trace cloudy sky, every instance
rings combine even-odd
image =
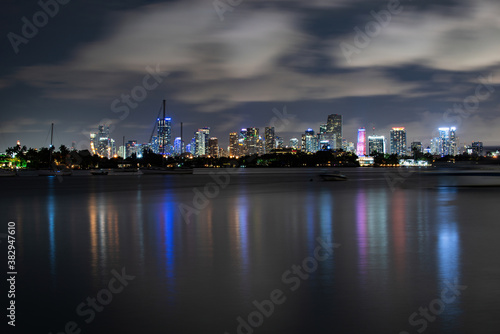
[[[46,15],[38,1],[5,0],[1,13],[0,82],[0,152],[19,140],[29,147],[48,146],[50,123],[55,122],[55,145],[77,143],[80,148],[88,145],[89,134],[101,123],[112,124],[112,136],[120,143],[123,137],[148,142],[163,99],[173,120],[173,136],[180,136],[180,122],[184,122],[184,141],[189,140],[197,128],[208,126],[224,147],[228,142],[228,133],[246,127],[275,126],[285,142],[312,127],[316,132],[331,112],[344,116],[344,138],[355,142],[357,127],[364,127],[371,133],[388,136],[391,126],[407,127],[408,141],[421,141],[427,145],[440,126],[457,126],[461,144],[479,140],[488,145],[500,145],[500,3],[496,0],[385,1],[371,0],[322,0],[294,1],[238,0],[148,1],[46,0]]]

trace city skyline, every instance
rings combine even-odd
[[[277,131],[286,142],[309,127],[318,132],[317,124],[325,124],[324,115],[339,114],[344,116],[344,138],[354,143],[358,127],[375,128],[386,136],[392,127],[404,126],[409,132],[408,142],[427,140],[429,129],[457,126],[464,142],[482,141],[489,146],[500,144],[496,129],[500,126],[499,61],[500,46],[493,42],[500,31],[500,24],[497,19],[500,8],[494,0],[474,1],[470,0],[434,2],[425,0],[397,5],[388,22],[376,23],[387,8],[387,1],[316,1],[262,2],[244,2],[221,15],[210,1],[159,1],[149,4],[137,0],[124,3],[60,4],[46,24],[33,25],[33,18],[48,10],[38,3],[12,3],[5,9],[0,33],[5,36],[0,53],[4,61],[0,65],[0,97],[2,101],[2,122],[0,126],[0,147],[4,149],[19,140],[31,147],[40,146],[51,123],[55,123],[59,143],[86,142],[88,133],[101,124],[108,124],[113,138],[132,138],[144,143],[148,140],[162,99],[167,101],[167,113],[177,125],[183,121],[185,134],[192,133],[202,126],[210,127],[225,148],[229,143],[226,133],[251,126],[263,129],[277,119],[277,113],[290,115]],[[378,26],[376,33],[366,34],[365,27]],[[179,136],[178,125],[172,128],[173,137]],[[26,37],[28,26],[33,26],[31,35]]]

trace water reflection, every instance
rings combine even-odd
[[[88,205],[90,245],[91,261],[92,275],[96,278],[104,279],[109,273],[109,261],[115,263],[119,262],[119,246],[120,242],[119,233],[119,212],[113,201],[108,198],[103,192],[92,192],[89,197]]]
[[[438,238],[437,251],[438,275],[437,280],[439,283],[439,293],[450,286],[445,282],[455,282],[456,279],[461,283],[460,260],[460,239],[456,216],[458,209],[455,203],[457,195],[457,189],[453,187],[443,187],[438,189],[438,195],[437,200],[438,204],[437,209],[438,224],[437,231]],[[446,320],[448,325],[451,325],[456,316],[462,312],[457,299],[452,304],[446,305],[444,312],[440,316]]]
[[[49,253],[50,265],[50,272],[53,280],[52,281],[55,285],[56,275],[56,251],[55,228],[55,213],[56,209],[55,204],[55,200],[54,187],[55,177],[48,177],[48,191],[47,204],[49,235],[49,244],[50,249]]]

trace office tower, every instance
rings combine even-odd
[[[211,137],[208,141],[208,156],[209,154],[211,158],[212,157],[218,158],[219,156],[219,150],[218,139],[215,137]]]
[[[345,151],[348,152],[354,153],[356,152],[355,145],[353,142],[347,142],[345,145]]]
[[[359,128],[358,131],[358,137],[356,155],[359,156],[365,156],[366,154],[366,129],[364,128]]]
[[[407,153],[406,135],[406,131],[404,127],[395,127],[391,129],[390,134],[390,152],[391,154],[395,154],[399,156],[405,156]]]
[[[202,156],[208,155],[208,142],[210,134],[210,129],[207,127],[206,127],[198,129],[199,130],[195,132],[195,155],[199,157]]]
[[[385,137],[383,136],[371,135],[373,136],[368,136],[368,155],[372,157],[375,153],[380,153],[384,154],[385,152]]]
[[[331,148],[337,150],[338,150],[342,148],[342,141],[343,137],[342,130],[342,115],[334,114],[332,114],[328,116],[326,127],[326,133],[336,136],[334,137],[335,143],[334,147]]]
[[[157,134],[158,148],[158,152],[154,152],[163,155],[171,155],[171,144],[172,146],[171,137],[171,118],[169,117],[161,118],[157,118]]]
[[[419,153],[423,152],[422,151],[422,143],[420,142],[412,142],[410,146],[411,152],[415,152],[415,151]]]
[[[284,147],[284,142],[282,137],[276,136],[275,141],[275,148],[278,149],[283,149]]]
[[[310,128],[306,130],[304,134],[302,134],[302,144],[301,144],[303,153],[304,152],[311,153],[313,153],[317,152],[318,148],[318,141],[313,129]]]
[[[326,123],[324,124],[320,124],[320,127],[319,134],[322,134],[327,132],[327,125]]]
[[[181,145],[181,137],[176,137],[174,140],[173,150],[173,154],[176,156],[182,155],[181,154],[182,150]]]
[[[119,146],[119,151],[118,155],[122,158],[125,159],[126,157],[126,146]]]
[[[92,154],[96,154],[102,157],[112,158],[116,152],[116,149],[114,145],[114,141],[109,136],[109,126],[99,125],[97,133],[90,133],[90,142]]]
[[[299,140],[296,138],[291,138],[289,142],[289,146],[294,149],[299,149]]]
[[[442,127],[438,129],[439,133],[439,137],[435,138],[434,148],[435,150],[435,154],[442,155],[440,156],[445,156],[449,155],[453,156],[457,155],[457,148],[456,127],[447,128],[449,127]]]
[[[273,127],[265,127],[265,153],[271,153],[271,152],[275,147],[276,143],[275,142],[276,138],[275,137],[275,128]]]
[[[472,150],[472,154],[475,155],[479,156],[483,156],[483,143],[481,142],[472,142],[471,148]]]
[[[245,156],[248,154],[247,145],[247,130],[248,129],[245,128],[241,129],[238,135],[239,148],[238,151],[240,158],[241,156]]]
[[[93,155],[97,154],[97,145],[98,147],[97,138],[97,133],[90,133],[90,150],[92,154]]]
[[[233,132],[229,134],[229,156],[232,157],[239,157],[239,149],[238,134],[235,132]]]
[[[133,152],[134,153],[137,155],[137,140],[131,140],[127,142],[125,146],[126,147],[126,151],[125,158],[132,156]]]
[[[257,128],[252,127],[246,129],[245,144],[246,142],[246,150],[248,155],[258,154],[259,152],[259,129]]]

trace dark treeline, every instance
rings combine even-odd
[[[55,148],[42,148],[38,150],[24,146],[17,145],[6,150],[6,155],[2,159],[16,160],[17,166],[36,169],[49,167],[51,163],[63,165],[76,169],[105,168],[136,167],[176,167],[180,166],[201,168],[206,167],[355,167],[359,166],[358,158],[354,153],[339,151],[319,151],[313,154],[300,152],[286,153],[276,153],[248,156],[237,158],[222,157],[218,158],[210,157],[194,157],[188,153],[178,157],[169,157],[165,158],[146,149],[142,153],[142,157],[138,158],[135,154],[125,159],[119,158],[107,158],[92,154],[87,150],[70,150],[62,144],[57,151]],[[480,163],[497,163],[498,159],[480,156],[464,154],[453,156],[438,157],[413,151],[413,155],[405,157],[420,160],[425,160],[430,163],[455,161],[466,161]],[[401,157],[391,154],[375,153],[373,155],[375,166],[397,165]]]

